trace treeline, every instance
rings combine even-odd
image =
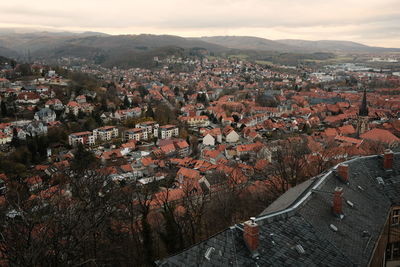
[[[27,136],[25,140],[18,138],[16,128],[13,132],[12,140],[10,145],[13,147],[13,151],[9,153],[5,154],[0,153],[0,173],[4,173],[9,179],[22,180],[30,176],[31,176],[32,165],[40,164],[48,159],[48,148],[54,147],[56,144],[63,145],[67,145],[67,133],[61,128],[50,128],[47,135]]]

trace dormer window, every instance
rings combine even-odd
[[[392,223],[393,227],[395,225],[399,225],[400,223],[400,208],[395,208],[397,209],[393,209],[392,214]]]

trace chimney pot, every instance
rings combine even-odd
[[[255,219],[253,216],[252,218],[244,223],[244,239],[250,251],[253,252],[258,249],[259,243],[259,227],[257,223],[256,224]]]
[[[348,182],[349,180],[349,168],[348,164],[340,164],[338,168],[339,175],[341,179],[345,182]]]
[[[333,213],[338,216],[342,215],[343,213],[342,206],[342,202],[343,188],[341,187],[336,187],[334,192],[333,201],[333,205],[332,210],[333,208]]]
[[[384,156],[384,169],[392,169],[393,167],[393,160],[394,156],[393,152],[389,149],[387,149],[386,151],[385,149]]]

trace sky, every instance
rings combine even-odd
[[[254,36],[270,39],[341,40],[360,42],[368,45],[400,48],[400,0],[213,0],[95,0],[67,0],[63,1],[45,0],[14,0],[12,1],[0,1],[0,27],[16,27],[36,29],[76,31],[95,31],[113,34],[168,34],[191,37],[223,35]]]

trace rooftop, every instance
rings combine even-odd
[[[259,245],[257,252],[257,258],[247,247],[243,237],[243,224],[238,224],[180,253],[157,262],[158,266],[183,266],[194,264],[201,266],[368,266],[375,250],[376,244],[383,229],[392,205],[400,203],[400,154],[395,154],[393,169],[389,171],[383,168],[383,156],[358,157],[345,162],[349,167],[349,182],[345,183],[339,177],[338,165],[327,172],[293,188],[279,198],[255,219],[260,228]],[[337,187],[343,188],[343,216],[335,216],[332,211],[332,201],[334,192]]]

